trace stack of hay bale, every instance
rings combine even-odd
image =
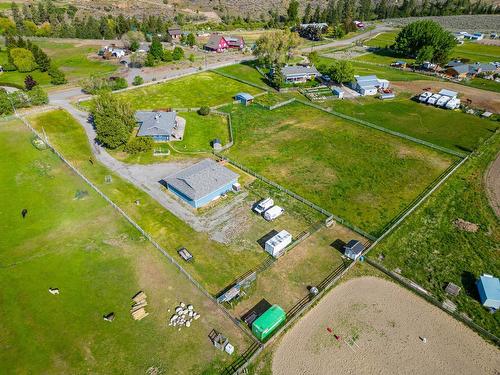
[[[175,309],[175,313],[170,319],[169,325],[174,327],[179,326],[179,331],[183,325],[184,326],[189,328],[193,320],[196,320],[200,318],[200,314],[195,311],[193,305],[189,304],[187,307],[185,303],[181,302]]]
[[[147,302],[146,300],[147,296],[142,290],[132,297],[133,304],[131,309],[131,313],[134,320],[141,320],[147,316],[150,314],[146,312],[145,307],[147,306]]]

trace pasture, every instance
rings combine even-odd
[[[236,64],[216,69],[214,70],[216,71],[230,75],[263,87],[267,87],[267,83],[265,78],[255,68],[256,63],[252,61],[246,62],[240,64]]]
[[[467,163],[397,229],[369,254],[370,258],[377,259],[380,254],[384,254],[383,266],[390,269],[400,268],[402,275],[413,280],[443,300],[449,297],[458,307],[458,311],[466,313],[475,322],[498,336],[500,335],[500,318],[498,314],[492,315],[480,305],[475,284],[476,279],[483,273],[498,275],[500,271],[500,259],[498,255],[498,244],[500,240],[500,228],[498,219],[492,210],[486,196],[484,180],[484,174],[491,161],[495,159],[500,148],[500,137],[496,135],[479,148]],[[453,223],[457,218],[476,223],[480,229],[475,233],[469,233],[458,229]],[[457,298],[444,293],[444,288],[449,281],[463,288]]]
[[[210,292],[215,294],[238,276],[259,264],[268,257],[256,241],[266,234],[277,227],[289,227],[294,236],[319,219],[316,212],[311,210],[286,196],[282,198],[264,188],[257,189],[242,171],[242,185],[248,192],[248,200],[244,200],[234,211],[242,214],[234,218],[230,215],[225,215],[225,222],[216,227],[214,233],[198,232],[167,210],[148,194],[116,176],[98,162],[90,163],[88,159],[93,159],[87,138],[82,127],[65,111],[52,111],[31,117],[31,123],[39,130],[43,127],[51,142],[83,173],[100,188],[173,256],[178,258],[177,249],[184,246],[193,254],[195,262],[183,264],[187,271]],[[257,200],[270,194],[277,198],[277,202],[282,204],[288,214],[282,216],[279,220],[269,223],[251,212],[251,205]],[[228,243],[218,242],[211,239],[226,230],[233,236]],[[112,183],[105,183],[105,175],[112,175]],[[231,200],[220,201],[220,205],[230,204]],[[140,201],[140,205],[135,204],[136,199]],[[212,209],[217,210],[217,206]]]
[[[453,162],[452,158],[427,148],[360,125],[348,122],[332,115],[299,103],[294,103],[272,111],[254,105],[249,107],[237,105],[225,108],[232,114],[235,145],[225,152],[228,157],[284,186],[324,208],[375,235],[416,197]]]
[[[368,97],[360,98],[355,101],[336,101],[332,106],[333,110],[367,121],[380,126],[457,151],[465,151],[469,152],[477,148],[480,143],[489,137],[500,126],[494,122],[460,112],[447,110],[430,106],[411,100],[409,94],[398,92],[397,98],[387,101],[382,101],[378,99]]]
[[[247,92],[251,94],[256,94],[263,91],[249,85],[224,77],[213,72],[204,72],[192,75],[166,82],[126,91],[118,94],[117,95],[130,103],[134,109],[154,109],[177,108],[189,108],[205,106],[213,106],[232,102],[235,94],[239,92]]]
[[[99,45],[89,45],[85,43],[74,43],[47,41],[39,40],[35,43],[45,51],[52,60],[53,64],[59,68],[66,74],[66,78],[71,82],[93,75],[103,75],[110,74],[117,70],[119,66],[103,60],[91,59],[87,56],[95,52],[99,49]],[[29,74],[41,85],[46,86],[50,86],[50,78],[47,72],[42,72],[36,70],[30,73],[22,73],[17,71],[0,73],[0,84],[4,83],[20,85],[24,86],[24,78]],[[0,64],[4,65],[7,61],[7,51],[0,51]]]
[[[4,234],[0,239],[0,280],[3,286],[0,314],[8,319],[1,320],[2,348],[0,359],[8,373],[107,373],[136,374],[151,371],[167,374],[217,374],[234,359],[215,349],[206,336],[214,328],[228,336],[239,353],[249,345],[249,339],[218,309],[128,223],[85,183],[71,171],[49,150],[40,151],[31,145],[32,133],[18,121],[1,123],[0,130],[3,156],[0,160],[1,195],[3,199],[0,211],[0,231]],[[179,300],[192,303],[202,316],[191,328],[180,331],[166,324]],[[141,289],[148,294],[147,318],[135,322],[130,315],[131,297]],[[110,323],[103,320],[103,315],[115,312],[115,320]],[[48,288],[60,288],[60,295],[50,295]],[[23,208],[29,209],[25,219],[20,215]]]

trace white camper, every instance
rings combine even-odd
[[[267,252],[275,258],[280,256],[285,248],[292,242],[292,238],[291,234],[284,230],[283,230],[268,240],[265,244],[265,251]]]
[[[264,212],[264,217],[267,221],[271,221],[282,215],[284,213],[284,209],[279,206],[273,206],[273,207]]]
[[[266,198],[261,201],[254,207],[254,211],[258,213],[259,214],[261,214],[270,208],[274,205],[274,201],[270,198]]]
[[[419,101],[422,102],[426,102],[430,97],[431,95],[432,97],[432,92],[426,91],[422,93],[419,97]]]
[[[456,98],[453,98],[447,102],[445,106],[445,108],[454,110],[455,109],[459,108],[460,104],[460,99]]]
[[[441,107],[445,107],[446,103],[451,100],[452,100],[452,98],[448,96],[442,96],[441,98],[436,101],[436,106]]]
[[[437,101],[441,98],[441,95],[439,94],[434,94],[428,99],[427,103],[433,105],[435,105]]]

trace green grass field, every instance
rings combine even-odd
[[[383,48],[391,46],[393,44],[398,33],[398,31],[394,31],[392,32],[387,32],[378,34],[377,36],[371,39],[364,42],[363,44],[367,46]]]
[[[500,92],[500,83],[492,80],[489,80],[481,78],[474,78],[474,79],[467,81],[461,83],[465,84],[465,85],[477,88],[496,92]]]
[[[350,60],[354,68],[354,73],[357,75],[376,75],[380,78],[387,79],[391,81],[403,81],[426,80],[436,80],[436,78],[421,74],[410,72],[403,71],[398,69],[392,68],[389,66],[378,65],[374,63],[369,63],[361,61],[355,60]],[[320,59],[320,63],[324,64],[328,64],[331,60],[330,58],[322,57]],[[392,61],[396,59],[391,59]]]
[[[91,53],[97,51],[99,47],[97,45],[93,46],[67,43],[61,43],[50,41],[36,41],[36,44],[42,48],[51,58],[54,65],[58,67],[65,72],[68,81],[76,81],[92,74],[97,75],[106,75],[116,71],[118,66],[105,61],[91,60],[86,57]],[[36,70],[30,73],[21,73],[16,71],[0,73],[0,83],[6,83],[24,85],[24,78],[29,74],[41,85],[50,86],[50,78],[47,73]],[[0,64],[5,64],[7,61],[7,55],[6,51],[0,51]]]
[[[298,103],[294,103],[270,112],[255,105],[249,107],[235,106],[226,109],[232,112],[235,145],[226,152],[228,156],[255,171],[289,188],[302,196],[371,233],[375,235],[453,162],[450,157],[420,146],[356,124],[352,124],[334,116]]]
[[[486,197],[485,187],[483,175],[491,161],[496,157],[500,147],[500,139],[497,135],[480,148],[468,162],[440,189],[372,252],[369,256],[377,259],[380,253],[384,255],[383,265],[390,269],[400,268],[403,275],[413,280],[443,300],[448,298],[457,304],[459,311],[467,314],[477,323],[486,328],[496,335],[500,336],[500,316],[496,314],[492,315],[481,306],[478,300],[475,280],[483,273],[498,275],[500,271],[500,259],[498,255],[498,245],[500,241],[500,230],[499,221],[493,212]],[[475,233],[468,233],[457,229],[452,222],[460,218],[478,224],[480,229]],[[457,298],[446,294],[443,289],[449,281],[461,286],[462,290]]]
[[[183,140],[181,141],[170,142],[174,149],[181,152],[211,152],[212,148],[211,143],[216,138],[222,142],[222,145],[226,145],[230,139],[227,117],[214,114],[206,116],[202,116],[195,112],[182,112],[178,115],[186,120],[186,126]]]
[[[267,88],[268,86],[265,79],[255,68],[255,62],[251,61],[252,62],[246,62],[239,64],[232,65],[216,69],[217,71],[231,75],[251,83]]]
[[[252,214],[248,205],[240,217],[249,223],[242,223],[246,237],[251,238],[243,243],[235,242],[227,245],[211,240],[207,233],[194,231],[191,227],[168,211],[146,193],[125,182],[98,163],[90,164],[91,154],[87,138],[81,126],[65,111],[51,111],[31,118],[32,124],[40,131],[42,126],[53,144],[80,170],[144,228],[174,257],[178,257],[177,249],[184,245],[193,255],[196,261],[184,265],[189,272],[212,293],[216,293],[237,277],[263,261],[268,256],[257,243],[258,239],[277,225],[294,228],[294,235],[304,230],[317,219],[314,215],[310,215],[302,204],[299,209],[294,207],[298,201],[284,202],[290,215],[282,215],[282,221],[268,223],[256,215]],[[113,175],[113,182],[109,184],[105,183],[105,175]],[[135,200],[140,200],[140,205],[135,204]]]
[[[196,74],[181,78],[167,82],[127,91],[118,95],[122,98],[131,103],[134,109],[158,109],[170,107],[179,108],[188,108],[204,106],[213,106],[232,102],[235,94],[239,92],[247,92],[251,94],[256,94],[263,91],[256,88],[222,76],[212,72],[203,72]]]
[[[1,296],[0,312],[4,318],[0,323],[2,334],[2,348],[0,358],[7,373],[27,374],[58,373],[133,374],[146,373],[148,368],[155,367],[163,374],[217,374],[234,359],[215,349],[207,338],[212,327],[225,333],[240,353],[249,345],[248,338],[151,245],[127,222],[49,150],[40,151],[31,145],[32,135],[21,122],[2,122],[0,126],[0,138],[3,156],[0,160],[1,196],[9,198],[2,200],[0,211],[0,281],[4,287]],[[171,311],[181,300],[193,304],[202,316],[191,328],[180,331],[167,325]],[[134,321],[130,316],[131,296],[143,289],[148,295],[147,311],[151,314],[141,321]],[[103,321],[103,315],[114,311],[116,318],[112,323]],[[60,289],[60,295],[53,296],[47,290],[51,287]],[[75,194],[79,190],[89,193],[82,199],[76,199]],[[27,217],[22,220],[21,211],[24,207],[28,209]],[[121,188],[117,182],[111,189]]]
[[[335,111],[368,121],[377,125],[393,130],[448,148],[459,151],[470,151],[474,149],[483,141],[489,137],[500,125],[496,122],[491,121],[459,112],[446,110],[411,101],[408,94],[398,93],[397,99],[385,101],[374,98],[361,98],[356,101],[337,101],[331,106]]]
[[[479,61],[480,62],[487,62],[498,61],[500,58],[500,46],[490,45],[483,44],[475,42],[470,42],[466,41],[463,45],[457,45],[453,50],[451,54],[451,58],[465,58],[469,59],[473,62]]]

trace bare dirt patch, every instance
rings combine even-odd
[[[497,157],[492,163],[488,169],[485,175],[485,182],[486,186],[487,194],[490,204],[498,218],[500,215],[500,153],[498,153]]]
[[[274,355],[272,367],[274,375],[288,374],[436,374],[496,374],[500,366],[500,357],[497,349],[483,340],[479,336],[445,313],[404,289],[389,281],[373,277],[363,277],[348,281],[337,287],[291,329],[283,338]],[[354,340],[353,349],[344,342],[348,337]],[[338,341],[335,337],[334,333],[342,338]],[[426,344],[419,338],[426,337]],[[326,328],[331,328],[331,334]]]
[[[469,99],[472,101],[472,106],[478,108],[482,108],[494,113],[500,113],[500,93],[491,92],[462,85],[453,83],[429,81],[411,81],[407,82],[393,82],[392,85],[397,91],[408,92],[415,94],[421,93],[424,89],[429,88],[433,91],[438,91],[445,88],[458,92],[462,101]]]

